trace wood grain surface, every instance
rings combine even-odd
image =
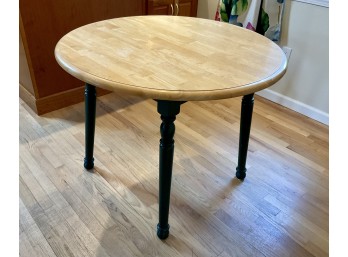
[[[166,16],[136,16],[108,20],[94,23],[76,29],[64,36],[57,44],[55,50],[56,60],[67,72],[81,80],[96,86],[113,91],[123,91],[147,98],[167,100],[207,100],[228,98],[252,93],[270,86],[280,79],[285,73],[287,65],[285,54],[277,45],[265,37],[251,31],[229,24],[203,19],[188,17]]]
[[[83,25],[101,20],[127,16],[145,14],[145,0],[133,0],[129,1],[119,0],[103,0],[101,1],[87,0],[55,1],[39,0],[18,0],[19,8],[20,30],[30,71],[36,98],[45,97],[79,87],[81,83],[62,70],[55,60],[54,53],[55,46],[61,37],[70,31]]]
[[[44,256],[106,256],[115,257],[152,256],[205,257],[250,256],[275,257],[310,256],[323,257],[329,255],[329,138],[328,127],[287,109],[256,96],[248,155],[248,174],[243,183],[234,177],[237,161],[240,106],[241,98],[202,102],[188,102],[183,105],[176,121],[175,149],[169,222],[172,226],[170,236],[163,242],[156,237],[156,226],[158,222],[158,153],[160,118],[156,110],[156,101],[112,93],[98,98],[97,105],[95,156],[95,168],[92,173],[83,169],[84,147],[84,103],[38,116],[20,99],[19,114],[19,198],[19,249],[21,257]]]

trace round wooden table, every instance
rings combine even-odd
[[[157,100],[157,109],[162,118],[159,158],[159,223],[157,227],[158,238],[165,239],[170,234],[168,221],[174,145],[175,120],[180,111],[180,105],[188,101],[198,101],[229,98],[242,96],[238,165],[236,175],[240,180],[246,177],[246,161],[254,101],[253,96],[255,92],[271,86],[285,74],[287,66],[286,56],[278,46],[268,39],[254,32],[226,23],[197,18],[173,16],[134,16],[101,21],[78,28],[65,35],[57,44],[55,50],[55,57],[60,66],[74,77],[86,82],[85,99],[86,120],[85,125],[85,151],[84,167],[91,170],[94,166],[93,149],[94,142],[96,103],[96,87],[114,91],[122,91],[130,94]]]

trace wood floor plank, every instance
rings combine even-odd
[[[62,196],[55,186],[47,176],[47,174],[50,168],[42,164],[43,158],[37,158],[38,161],[34,160],[35,156],[43,156],[39,151],[40,147],[45,149],[46,145],[41,145],[42,142],[38,142],[36,146],[29,151],[23,151],[20,157],[21,162],[26,166],[21,169],[20,174],[30,188],[35,188],[34,195],[36,199],[40,198],[40,204],[42,207],[44,214],[51,218],[55,219],[59,223],[63,223],[65,224],[60,224],[63,231],[71,231],[73,232],[63,234],[63,237],[74,236],[84,243],[80,247],[83,251],[83,255],[89,255],[93,256],[95,254],[94,249],[98,249],[100,256],[108,256],[100,248],[98,241],[94,238],[85,226],[84,227],[79,218]],[[73,244],[74,247],[79,244]],[[41,202],[45,203],[43,206]],[[47,173],[43,172],[44,169]],[[41,199],[45,199],[45,202]],[[71,241],[73,240],[69,239],[67,240]]]
[[[22,232],[20,234],[20,241],[24,243],[20,245],[20,254],[23,256],[45,256],[52,257],[56,256],[46,240],[42,234],[40,230],[27,209],[23,203],[21,199],[19,199],[19,213],[20,221],[19,225],[22,229]]]
[[[84,115],[83,102],[39,117],[20,99],[20,175],[19,179],[20,195],[20,256],[145,256],[328,256],[329,228],[329,204],[328,127],[311,120],[256,96],[247,165],[247,178],[242,182],[234,177],[238,153],[239,132],[240,98],[214,101],[184,103],[176,121],[175,149],[169,222],[171,226],[171,235],[164,241],[157,239],[155,227],[158,221],[158,152],[160,120],[155,101],[126,96],[122,94],[110,94],[98,98],[95,145],[95,168],[92,173],[85,171],[82,165],[84,156]]]
[[[20,232],[19,239],[20,242],[19,247],[19,255],[24,257],[39,256],[45,256],[40,254],[42,253],[36,251],[29,241],[28,237],[25,232],[21,233]]]

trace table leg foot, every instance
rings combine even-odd
[[[240,130],[239,146],[238,161],[238,165],[236,169],[236,177],[241,180],[243,181],[246,176],[246,163],[248,147],[251,125],[253,109],[254,101],[254,94],[251,94],[243,96],[242,101],[241,111]]]
[[[84,158],[84,165],[85,169],[89,170],[92,169],[93,169],[94,165],[94,158],[90,159]]]
[[[176,116],[180,111],[180,106],[183,102],[176,101],[172,101],[158,100],[157,110],[161,115],[162,122],[160,129],[161,136],[159,148],[159,217],[159,222],[157,226],[157,236],[161,239],[166,239],[169,235],[169,226],[168,222],[169,214],[170,196],[171,182],[173,161],[174,149],[174,141],[175,127],[174,123]]]
[[[240,170],[239,169],[237,166],[236,171],[236,177],[241,180],[245,180],[244,179],[246,176],[246,170],[248,169]]]
[[[167,226],[164,227],[164,228],[159,225],[161,224],[158,224],[157,227],[157,234],[158,238],[162,239],[160,240],[166,239],[169,235],[169,229],[170,227],[168,223]]]
[[[96,110],[96,87],[89,84],[86,84],[85,89],[85,150],[84,167],[88,170],[93,169],[94,165],[93,151],[94,145],[95,126]]]

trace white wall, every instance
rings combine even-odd
[[[218,2],[217,0],[198,0],[198,6],[197,13],[197,17],[210,19],[214,19],[215,18],[215,14]]]
[[[285,10],[283,19],[281,40],[280,45],[292,48],[292,51],[288,66],[287,72],[281,80],[270,88],[262,91],[260,95],[326,124],[328,124],[329,102],[329,8],[295,1],[286,0]],[[199,0],[197,17],[204,18],[214,19],[217,5],[217,0]]]

